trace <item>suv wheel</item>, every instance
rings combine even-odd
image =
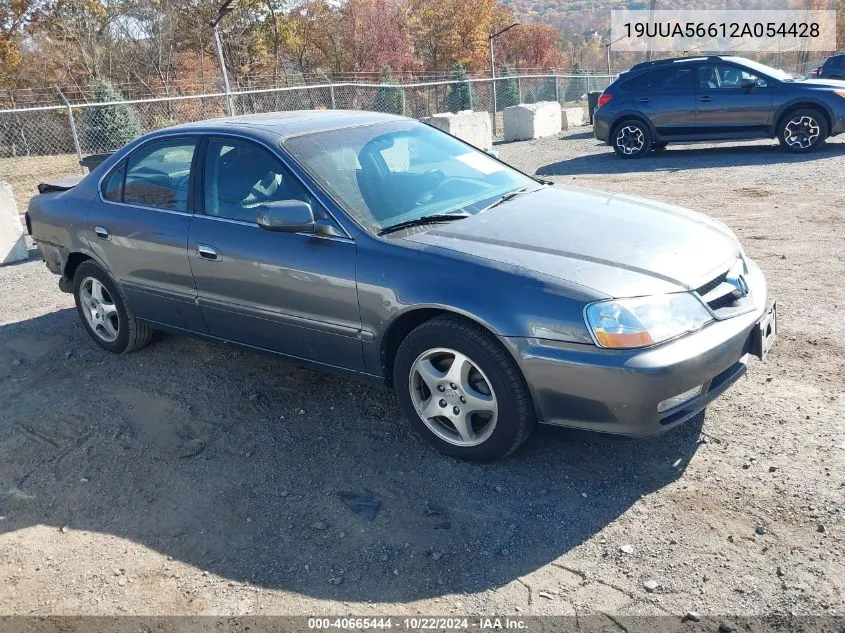
[[[629,119],[621,122],[614,127],[612,138],[612,144],[614,149],[618,155],[624,158],[640,158],[648,153],[652,147],[651,135],[648,127],[644,122],[634,119]]]
[[[533,431],[536,424],[526,384],[515,362],[495,338],[478,326],[455,317],[438,317],[422,324],[410,333],[401,344],[394,363],[394,384],[401,407],[415,430],[430,444],[442,453],[452,457],[474,461],[490,461],[505,457],[519,447]]]
[[[819,148],[824,144],[828,134],[827,124],[825,119],[819,111],[814,109],[799,109],[787,114],[783,119],[778,129],[778,139],[782,147],[794,153],[802,153],[812,151]]]
[[[92,261],[86,261],[79,265],[74,275],[74,295],[76,306],[82,322],[92,339],[102,348],[113,353],[128,353],[145,345],[150,341],[153,331],[149,326],[137,322],[134,315],[116,284],[104,270]]]

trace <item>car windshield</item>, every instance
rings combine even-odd
[[[477,213],[510,192],[539,186],[537,182],[454,138],[419,122],[403,120],[298,136],[284,141],[284,148],[354,217],[365,226],[376,232],[391,226],[429,216]]]

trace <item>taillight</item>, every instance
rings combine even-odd
[[[599,97],[598,103],[598,107],[602,107],[612,100],[612,95],[608,93],[602,93]]]

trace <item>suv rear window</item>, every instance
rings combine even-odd
[[[636,92],[671,91],[680,90],[691,90],[695,88],[696,74],[696,68],[692,66],[663,68],[647,72],[626,81],[621,85],[625,90]]]
[[[837,56],[829,58],[825,63],[824,66],[825,69],[836,68],[845,68],[845,55],[841,56]]]

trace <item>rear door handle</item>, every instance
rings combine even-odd
[[[101,226],[94,226],[93,230],[95,234],[98,238],[109,240],[110,238],[110,233],[105,227]]]
[[[220,261],[221,258],[216,249],[211,246],[205,244],[197,243],[196,246],[196,252],[198,256],[204,259],[211,261]]]
[[[712,98],[709,96],[703,96],[699,98],[699,101],[704,102],[708,102],[712,101]]]
[[[643,103],[649,103],[653,100],[651,98],[647,97],[643,97],[638,99],[638,102]]]

